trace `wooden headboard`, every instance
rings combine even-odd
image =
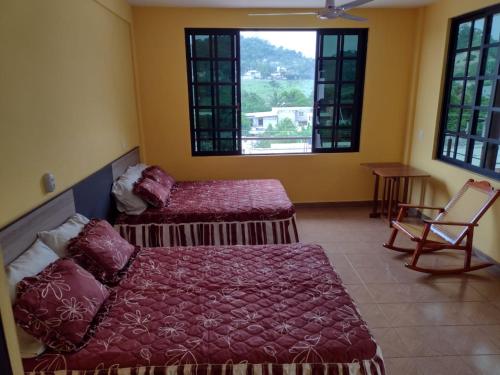
[[[0,247],[3,251],[3,258],[6,265],[10,263],[25,251],[36,239],[37,232],[52,229],[60,225],[76,212],[80,213],[90,218],[101,218],[113,222],[116,214],[115,204],[111,195],[111,189],[113,182],[130,166],[140,162],[139,149],[135,148],[129,152],[50,200],[0,230]]]

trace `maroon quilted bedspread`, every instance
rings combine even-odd
[[[190,374],[221,374],[230,366],[243,365],[247,368],[270,364],[277,373],[291,371],[290,366],[296,366],[298,375],[300,366],[321,366],[311,374],[327,374],[350,373],[346,366],[360,366],[355,374],[384,374],[383,365],[375,343],[349,296],[320,246],[299,244],[283,245],[208,247],[144,248],[138,254],[125,277],[114,290],[114,296],[108,300],[103,318],[87,345],[78,352],[64,355],[46,353],[35,359],[24,360],[25,371],[86,370],[113,368],[135,368],[134,373],[155,368],[155,373]],[[343,364],[334,371],[325,366]]]
[[[263,180],[224,180],[181,182],[176,183],[172,189],[168,205],[163,208],[150,208],[139,215],[119,215],[115,224],[177,223],[214,222],[228,222],[287,219],[294,215],[295,210],[280,181],[271,179]]]

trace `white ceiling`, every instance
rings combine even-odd
[[[130,4],[138,6],[153,6],[198,7],[229,8],[320,8],[324,6],[325,0],[127,0]],[[364,7],[415,7],[430,4],[436,0],[375,0]],[[341,5],[352,0],[338,0],[336,5]]]

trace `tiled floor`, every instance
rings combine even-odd
[[[298,208],[297,215],[301,242],[314,242],[322,245],[342,278],[383,351],[388,375],[466,375],[500,374],[500,272],[494,268],[485,269],[465,275],[441,277],[431,276],[406,269],[403,265],[407,256],[387,250],[380,245],[388,239],[390,231],[385,220],[368,218],[369,208]],[[430,265],[452,266],[463,263],[463,255],[451,253],[425,255],[425,262]]]

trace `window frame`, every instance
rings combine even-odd
[[[496,4],[451,19],[448,40],[448,48],[446,58],[446,68],[444,89],[441,101],[441,111],[439,119],[438,142],[436,149],[435,159],[500,181],[500,173],[486,167],[486,154],[488,150],[487,144],[492,143],[500,145],[500,140],[495,140],[490,137],[492,112],[500,115],[500,106],[494,106],[495,95],[500,83],[500,56],[496,57],[496,74],[485,75],[484,70],[487,60],[484,54],[489,48],[497,48],[500,55],[500,42],[490,43],[486,41],[490,34],[494,15],[500,13],[500,4]],[[474,102],[470,105],[464,103],[466,92],[466,85],[464,85],[460,105],[451,104],[453,81],[458,79],[454,77],[455,55],[461,52],[471,53],[476,48],[479,52],[478,69],[475,76],[468,76],[470,58],[468,57],[465,66],[464,77],[457,77],[464,82],[475,81],[474,94],[473,93]],[[462,138],[467,140],[465,161],[458,160],[444,155],[446,135],[451,135],[455,136],[454,152],[455,156],[458,145],[458,139]],[[468,41],[467,47],[457,49],[459,26],[467,22],[472,22],[472,26]],[[490,101],[488,105],[478,104],[484,82],[489,80],[493,81]],[[473,47],[474,22],[484,17],[483,34],[479,46]],[[458,109],[459,113],[456,132],[447,131],[447,122],[449,113],[452,108]],[[485,136],[473,134],[477,126],[480,111],[487,111]],[[484,142],[481,154],[479,167],[471,164],[473,153],[474,141]],[[472,110],[470,129],[465,133],[460,130],[463,111],[468,109]]]
[[[185,42],[188,89],[191,145],[191,156],[228,156],[232,155],[243,156],[260,156],[271,155],[276,156],[299,155],[308,155],[328,153],[350,153],[359,152],[360,147],[361,127],[363,107],[364,91],[369,28],[362,28],[185,28]],[[241,104],[241,69],[240,32],[246,31],[312,31],[317,32],[315,64],[313,103],[313,122],[311,138],[311,152],[305,153],[295,153],[291,152],[276,154],[242,154]],[[190,54],[190,36],[195,33],[204,35],[209,34],[223,34],[229,32],[237,33],[236,42],[236,66],[240,77],[236,77],[237,103],[236,119],[238,148],[235,152],[213,151],[196,151],[195,145],[196,139],[195,135],[194,102],[191,88],[195,83],[192,79],[192,58]],[[351,148],[327,148],[319,149],[315,147],[316,111],[319,61],[320,38],[323,33],[329,33],[338,35],[355,34],[361,38],[358,47],[358,55],[355,60],[362,63],[356,68],[355,97],[352,105],[353,109],[359,108],[359,113],[353,113],[351,143]],[[335,90],[340,97],[340,88]],[[336,102],[335,109],[340,105]],[[337,116],[337,109],[334,114]]]

